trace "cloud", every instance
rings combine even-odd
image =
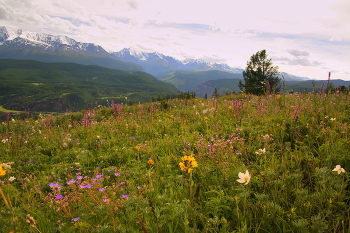
[[[295,49],[297,51],[293,51],[293,53],[288,52],[294,56],[295,57],[290,58],[286,57],[273,57],[272,60],[280,64],[292,66],[297,66],[295,65],[302,66],[312,66],[317,67],[326,65],[325,64],[325,63],[318,61],[314,60],[310,60],[310,59],[306,57],[310,55],[309,54],[307,51],[302,51]]]
[[[287,52],[292,55],[296,57],[307,57],[311,54],[307,51],[303,51],[296,49],[288,49]]]
[[[6,5],[1,5],[0,3],[0,19],[5,19],[9,20],[11,16],[11,14],[12,16],[14,12],[13,12],[12,8]]]

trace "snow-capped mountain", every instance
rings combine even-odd
[[[72,62],[87,65],[97,65],[109,68],[125,70],[133,70],[142,71],[141,67],[133,63],[126,63],[115,58],[100,46],[92,43],[84,43],[78,42],[71,38],[61,35],[54,35],[42,33],[29,32],[9,27],[0,27],[0,59],[26,59],[35,60],[43,62]]]
[[[234,73],[241,73],[243,70],[231,67],[225,64],[221,64],[208,62],[204,60],[198,59],[187,59],[182,61],[172,57],[161,54],[156,52],[150,53],[142,52],[129,48],[125,48],[120,51],[111,53],[115,57],[123,61],[128,62],[133,62],[143,67],[146,72],[153,74],[157,74],[163,72],[171,71],[176,70],[197,70],[201,71],[208,70],[217,70],[229,72]]]
[[[310,80],[309,78],[305,77],[296,76],[285,72],[280,72],[279,77],[280,79],[284,79],[286,81],[301,81]]]
[[[102,55],[109,56],[108,52],[104,50],[101,46],[95,45],[91,43],[84,43],[78,42],[73,39],[66,36],[60,35],[53,35],[49,34],[39,33],[24,31],[20,29],[16,29],[7,27],[0,27],[0,45],[2,45],[11,48],[24,48],[28,46],[34,46],[42,51],[51,52],[75,51],[83,52]]]

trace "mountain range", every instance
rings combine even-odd
[[[0,59],[28,59],[51,63],[58,62],[72,62],[87,65],[97,65],[108,68],[119,69],[129,71],[145,71],[153,75],[158,78],[169,72],[183,70],[194,72],[202,71],[217,70],[232,73],[242,73],[243,69],[237,68],[233,68],[225,64],[214,63],[199,59],[187,59],[182,61],[170,56],[155,52],[148,53],[129,48],[125,48],[117,52],[108,52],[100,46],[92,43],[82,43],[63,35],[54,35],[42,33],[30,32],[10,27],[0,27]],[[285,80],[306,80],[309,78],[296,76],[290,74],[284,73]]]
[[[142,66],[145,71],[154,75],[157,76],[162,73],[177,70],[187,70],[196,71],[213,70],[217,70],[229,72],[234,73],[240,73],[244,70],[237,68],[233,68],[225,64],[221,64],[209,62],[199,59],[186,59],[182,61],[177,59],[173,57],[164,55],[157,52],[149,53],[139,51],[129,48],[125,48],[118,52],[112,52],[111,55],[123,61],[128,62],[132,62]]]

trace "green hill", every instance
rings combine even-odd
[[[226,72],[216,70],[213,70],[209,71],[196,72],[186,71],[175,71],[156,77],[163,81],[174,85],[180,90],[184,92],[193,91],[195,87],[205,82],[210,80],[225,79],[243,79],[242,74],[238,74]]]
[[[50,111],[61,112],[67,109],[74,111],[99,105],[110,105],[110,101],[121,102],[146,102],[158,95],[160,91],[165,95],[175,95],[179,92],[174,86],[160,81],[151,75],[147,73],[140,71],[129,72],[92,65],[83,65],[72,63],[46,63],[30,60],[18,60],[4,59],[0,61],[0,106],[6,109],[17,110],[22,110],[30,108],[33,111]]]
[[[204,97],[206,93],[209,97],[213,93],[216,88],[220,95],[231,92],[241,92],[238,85],[240,80],[244,82],[243,79],[217,79],[215,80],[210,80],[200,84],[200,85],[196,86],[193,90],[198,97]],[[303,81],[284,81],[284,88],[280,90],[283,92],[289,92],[293,91],[298,92],[310,92],[314,90],[319,91],[325,91],[327,87],[328,80],[307,80]],[[335,89],[340,86],[344,86],[346,87],[350,86],[350,81],[338,80],[330,80],[329,88]],[[283,82],[280,83],[283,85]]]

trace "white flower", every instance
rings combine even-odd
[[[344,173],[346,172],[344,168],[343,169],[340,165],[336,165],[336,167],[331,171],[335,171],[339,173],[337,174]]]
[[[329,120],[333,121],[337,119],[336,118],[332,118]]]
[[[244,185],[247,185],[250,181],[251,176],[250,175],[248,170],[246,170],[245,174],[240,172],[238,175],[240,179],[236,180],[240,183],[244,183]]]
[[[15,177],[11,176],[8,180],[12,182],[13,181],[16,179]]]
[[[266,149],[264,148],[265,149],[259,149],[258,151],[254,152],[259,155],[266,153]]]

